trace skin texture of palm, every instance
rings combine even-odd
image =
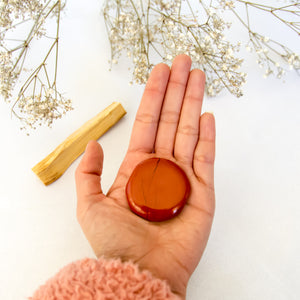
[[[179,55],[174,59],[171,69],[166,64],[159,64],[152,70],[139,107],[133,127],[129,147],[115,180],[107,194],[103,195],[100,183],[103,163],[103,152],[101,146],[95,141],[90,142],[82,159],[76,171],[77,205],[77,217],[84,233],[92,247],[97,257],[120,258],[124,261],[130,260],[138,264],[140,268],[149,270],[154,276],[166,280],[170,285],[173,292],[185,299],[186,289],[189,279],[199,262],[207,243],[213,219],[215,203],[214,186],[215,130],[215,123],[213,115],[209,113],[201,114],[205,82],[205,76],[203,72],[197,69],[190,71],[191,61],[187,55]],[[127,202],[125,188],[129,178],[136,165],[145,160],[154,157],[164,158],[174,162],[183,169],[189,179],[191,187],[190,195],[184,208],[180,214],[171,220],[160,222],[150,222],[132,213]]]

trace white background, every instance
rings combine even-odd
[[[300,275],[299,253],[300,249],[300,106],[299,86],[300,79],[295,72],[288,73],[284,82],[273,78],[263,79],[262,72],[255,64],[255,58],[250,59],[245,65],[248,78],[243,97],[238,99],[226,92],[213,99],[205,98],[204,111],[214,111],[217,126],[216,191],[216,214],[209,242],[203,257],[189,283],[187,299],[222,299],[226,300],[259,299],[269,300],[300,299],[299,279]],[[1,151],[0,160],[0,299],[22,299],[31,295],[38,286],[69,262],[85,257],[93,257],[93,253],[83,235],[75,217],[76,202],[74,172],[79,160],[75,161],[61,178],[46,188],[30,169],[48,154],[78,127],[114,101],[120,101],[128,113],[119,123],[99,140],[104,149],[105,157],[103,179],[103,189],[107,191],[115,176],[126,150],[135,114],[143,91],[143,86],[128,86],[129,77],[126,63],[108,72],[109,46],[101,13],[101,1],[92,0],[88,2],[74,0],[68,2],[61,25],[59,85],[73,101],[75,110],[54,125],[53,129],[40,128],[28,137],[20,130],[17,118],[10,119],[10,107],[1,100],[0,105]],[[299,40],[294,36],[294,45],[299,52]],[[278,33],[279,37],[285,37],[285,31]]]

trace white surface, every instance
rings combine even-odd
[[[216,214],[210,239],[204,255],[189,284],[187,299],[223,300],[258,299],[271,300],[300,299],[299,281],[300,275],[299,253],[300,247],[300,186],[299,182],[300,164],[300,116],[299,77],[293,71],[286,76],[286,83],[272,78],[264,80],[252,61],[246,71],[249,75],[244,97],[238,100],[226,92],[214,99],[205,99],[204,110],[214,112],[217,124],[216,195]],[[76,109],[54,125],[53,130],[40,128],[28,137],[18,130],[19,125],[16,119],[11,120],[8,106],[0,102],[1,151],[0,198],[0,299],[23,299],[67,263],[93,254],[78,225],[75,216],[76,198],[75,193],[74,172],[79,160],[72,164],[63,177],[50,186],[45,188],[30,169],[83,123],[115,100],[120,101],[128,112],[124,119],[100,139],[105,155],[103,182],[104,191],[108,189],[113,180],[126,150],[134,117],[144,87],[128,86],[127,66],[115,67],[112,72],[108,71],[109,48],[98,1],[94,0],[87,5],[84,1],[68,1],[65,15],[61,25],[61,35],[59,81],[62,88],[72,100]]]

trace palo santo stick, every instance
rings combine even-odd
[[[75,159],[84,152],[88,142],[91,140],[97,140],[101,136],[124,116],[126,112],[122,105],[117,102],[113,102],[112,104],[86,123],[72,134],[51,153],[36,165],[32,169],[45,185],[49,185],[60,177]]]

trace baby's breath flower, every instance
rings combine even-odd
[[[15,85],[16,80],[19,74],[16,71],[12,70],[13,64],[12,57],[11,53],[10,53],[6,51],[0,51],[0,94],[4,99],[5,101],[9,101],[10,98],[12,94],[12,91]]]
[[[169,0],[161,1],[155,0],[147,2],[143,7],[137,4],[141,1],[125,0],[106,0],[104,8],[104,16],[111,45],[111,61],[119,58],[124,50],[127,55],[132,61],[134,65],[133,72],[133,81],[137,83],[145,83],[154,64],[150,59],[153,55],[170,64],[176,55],[184,53],[190,56],[195,67],[205,70],[207,81],[207,90],[210,95],[216,95],[225,87],[237,96],[241,95],[240,87],[244,81],[237,69],[242,63],[242,59],[236,58],[236,54],[239,50],[239,46],[232,44],[224,38],[224,32],[228,25],[224,20],[220,18],[213,7],[207,8],[203,2],[199,2],[200,8],[206,12],[205,16],[201,18],[193,12],[184,14],[183,5],[186,9],[191,9],[189,1],[184,2],[180,0],[173,1]],[[225,73],[231,73],[230,81]],[[236,86],[237,81],[241,84]]]
[[[25,127],[34,129],[36,124],[40,125],[45,124],[49,126],[57,119],[71,109],[71,105],[70,100],[65,99],[57,90],[56,82],[57,76],[57,59],[60,12],[64,6],[61,0],[0,0],[0,95],[8,102],[16,98],[11,111],[23,122]],[[51,43],[49,49],[42,61],[37,67],[30,71],[31,73],[21,86],[17,98],[13,90],[22,72],[26,72],[26,55],[32,41],[40,38],[50,39]],[[7,35],[12,36],[13,31],[25,23],[30,24],[26,39],[20,42],[21,38],[10,39],[6,38]],[[46,22],[51,16],[55,16],[57,28],[55,37],[48,36],[45,26]],[[48,58],[51,55],[55,55],[55,59],[54,70],[49,71]],[[54,73],[53,79],[48,75]]]
[[[51,126],[56,119],[60,119],[65,112],[72,110],[71,100],[65,98],[57,92],[55,96],[52,92],[51,94],[45,94],[44,96],[40,94],[28,96],[27,97],[23,94],[20,95],[17,104],[19,113],[26,116],[23,121],[27,128],[33,128],[37,125],[42,125]]]
[[[204,70],[206,74],[206,90],[209,95],[217,95],[224,87],[238,97],[242,95],[242,86],[246,81],[246,74],[239,71],[243,60],[238,55],[241,43],[233,44],[226,37],[225,31],[231,28],[231,23],[226,22],[222,16],[223,10],[231,11],[240,23],[247,28],[249,35],[249,40],[246,46],[247,51],[257,54],[258,65],[266,70],[265,76],[275,73],[279,79],[284,73],[283,66],[274,58],[276,50],[282,60],[292,68],[299,69],[299,57],[289,49],[268,37],[252,31],[249,24],[249,20],[244,20],[236,11],[237,5],[244,5],[249,16],[248,7],[258,10],[269,11],[275,18],[280,11],[300,17],[299,2],[291,0],[292,4],[280,7],[275,7],[242,0],[218,0],[196,1],[192,3],[188,0],[151,0],[147,1],[127,0],[106,0],[103,12],[111,47],[111,62],[120,58],[124,51],[134,64],[132,82],[145,83],[152,67],[156,62],[151,61],[153,57],[170,64],[175,56],[182,53],[188,54],[193,62],[193,66]],[[298,23],[279,18],[284,23],[294,30],[300,35]],[[280,49],[275,50],[275,43]]]
[[[243,19],[232,7],[230,10],[240,23],[245,27],[248,32],[249,40],[246,46],[246,50],[256,54],[259,67],[265,70],[264,77],[268,77],[269,75],[273,74],[280,78],[285,74],[284,65],[296,70],[299,71],[300,67],[299,59],[295,59],[293,58],[299,56],[286,46],[275,40],[269,37],[253,31],[250,20],[253,15],[253,12],[259,13],[261,11],[265,13],[269,12],[272,17],[277,21],[288,27],[297,34],[296,38],[300,36],[299,18],[300,14],[300,1],[289,0],[287,5],[282,6],[280,3],[274,6],[266,4],[262,4],[254,2],[241,0],[234,0],[238,4],[243,5],[246,11],[246,17]],[[223,0],[219,0],[220,4]]]

